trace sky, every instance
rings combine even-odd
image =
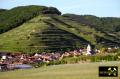
[[[0,8],[9,9],[10,9],[17,6],[33,5],[42,5],[50,7],[48,6],[50,6],[58,8],[62,13],[62,14],[69,13],[81,15],[93,15],[101,17],[120,17],[120,0],[0,0]]]

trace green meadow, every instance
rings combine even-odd
[[[4,72],[0,72],[0,79],[120,79],[120,61],[113,61],[109,62],[100,62],[86,63],[82,63],[82,62],[75,64],[71,64],[59,65],[47,66],[39,68],[35,68],[26,70],[19,70]],[[118,77],[99,77],[98,74],[98,67],[100,66],[118,66],[118,68],[119,72]]]

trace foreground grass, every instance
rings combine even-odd
[[[24,70],[19,70],[7,72],[0,72],[0,79],[120,79],[120,61],[113,61],[111,62],[103,62],[87,63],[72,64],[60,65],[56,65],[44,67],[34,69]],[[113,78],[107,77],[108,78],[99,77],[98,74],[98,67],[101,66],[114,66],[114,65],[119,67],[119,74],[118,78],[114,77]]]

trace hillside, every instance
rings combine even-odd
[[[11,29],[16,27],[27,21],[40,14],[56,14],[60,15],[61,14],[57,9],[52,7],[40,6],[31,5],[29,6],[24,6],[16,7],[12,9],[8,10],[4,12],[4,11],[5,10],[1,9],[3,12],[1,12],[0,17],[0,33],[3,33],[9,30],[11,30]]]
[[[81,15],[69,14],[66,14],[62,15],[63,17],[68,18],[68,19],[82,24],[91,27],[89,28],[93,28],[98,32],[100,32],[104,34],[104,36],[102,38],[100,37],[97,38],[98,42],[103,40],[105,42],[106,40],[107,43],[106,44],[110,42],[112,42],[110,43],[114,42],[115,44],[115,42],[119,44],[120,44],[120,18],[116,17],[98,17],[91,15]],[[109,42],[107,42],[108,40]]]
[[[116,17],[99,17],[91,15],[82,15],[68,14],[64,14],[63,16],[75,21],[88,25],[91,27],[95,28],[97,30],[104,32],[119,32],[120,30],[120,26],[119,28],[120,24],[120,18]]]
[[[63,50],[67,48],[67,49],[78,48],[81,44],[81,46],[86,45],[89,43],[88,41],[81,37],[74,34],[75,33],[68,32],[65,28],[61,29],[62,24],[57,24],[57,22],[54,22],[55,21],[50,17],[46,16],[42,15],[42,16],[40,15],[18,27],[11,30],[7,32],[0,35],[0,41],[3,41],[0,44],[1,48],[0,49],[4,51],[6,50],[11,51],[16,51],[27,52],[31,52],[46,51],[47,48],[47,51],[51,50],[55,51],[54,50],[60,51],[58,50]],[[47,20],[52,21],[54,21],[52,22],[47,22]]]
[[[0,13],[7,11],[6,9],[0,9]]]
[[[83,48],[90,44],[94,47],[97,48],[101,47],[120,46],[120,31],[116,28],[119,27],[120,18],[111,18],[115,20],[116,21],[109,22],[110,19],[108,18],[104,20],[106,20],[105,22],[101,21],[104,23],[104,28],[106,29],[101,29],[100,24],[102,24],[100,19],[102,19],[98,17],[92,16],[85,15],[87,16],[73,15],[67,15],[69,14],[64,15],[60,15],[61,13],[60,11],[53,7],[37,6],[32,6],[23,6],[14,8],[10,10],[5,11],[3,15],[3,13],[1,13],[0,18],[0,43],[0,51],[16,52],[33,53],[37,52],[41,52],[48,51],[46,52],[59,51],[63,51],[81,48]],[[116,27],[112,27],[111,29],[111,24],[112,24]],[[109,29],[107,31],[108,26],[110,26]]]

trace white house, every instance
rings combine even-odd
[[[7,58],[6,55],[3,55],[2,58],[4,60]]]

